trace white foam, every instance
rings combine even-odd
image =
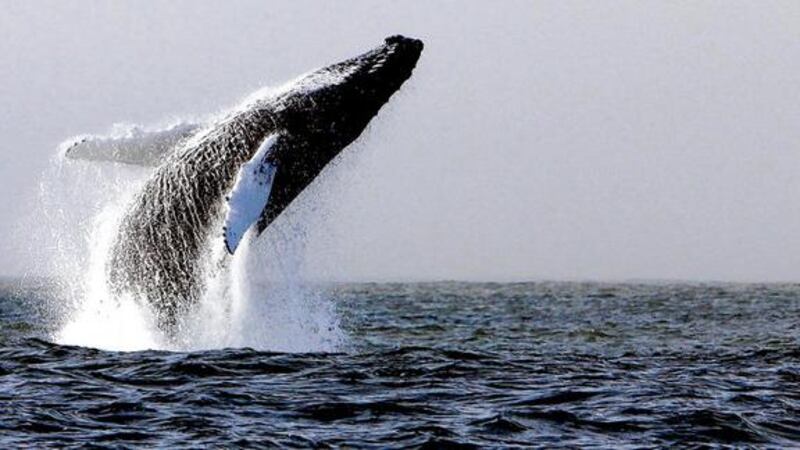
[[[218,273],[210,282],[208,293],[188,320],[186,329],[178,348],[186,350],[226,347],[248,347],[265,350],[290,352],[333,351],[341,349],[345,340],[332,304],[324,296],[322,292],[305,283],[300,275],[304,246],[295,233],[287,234],[284,230],[262,239],[254,240],[252,229],[245,238],[236,254],[232,257],[228,268]]]
[[[55,335],[56,342],[67,345],[74,345],[126,351],[159,348],[163,346],[148,309],[129,298],[117,298],[111,293],[105,280],[108,251],[113,242],[115,231],[119,226],[122,210],[112,203],[95,217],[93,238],[88,243],[90,256],[79,288],[80,297],[74,300],[75,305],[64,325]]]

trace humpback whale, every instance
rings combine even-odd
[[[183,313],[196,303],[206,289],[207,271],[219,263],[211,261],[212,247],[224,242],[224,254],[233,255],[248,231],[254,236],[260,235],[320,173],[339,153],[357,138],[380,109],[412,74],[423,48],[422,41],[398,35],[389,37],[379,46],[361,55],[308,73],[281,89],[257,92],[239,107],[208,124],[186,124],[155,132],[135,130],[123,139],[85,138],[66,149],[66,157],[76,159],[105,160],[156,167],[154,171],[126,209],[112,246],[106,269],[108,284],[115,294],[128,294],[150,305],[159,326],[166,331],[173,330]]]

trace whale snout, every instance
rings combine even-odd
[[[400,35],[395,35],[385,38],[385,45],[390,45],[394,44],[416,50],[421,52],[424,46],[421,40]]]
[[[385,47],[391,49],[392,52],[400,50],[398,52],[406,55],[415,61],[419,58],[423,49],[424,45],[422,41],[417,39],[407,37],[400,35],[393,35],[385,39],[384,44]]]
[[[422,52],[423,44],[420,40],[399,35],[394,35],[384,39],[383,45],[359,58],[358,63],[371,75],[375,75],[379,81],[393,80],[401,82],[408,77],[415,66]]]

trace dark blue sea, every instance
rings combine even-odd
[[[146,351],[118,352],[54,344],[51,337],[59,325],[57,292],[47,280],[7,280],[0,285],[0,447],[161,448],[251,447],[260,448],[753,448],[800,447],[800,289],[797,285],[526,283],[331,284],[323,287],[325,299],[333,304],[349,344],[339,352],[279,353],[237,348],[189,352]]]

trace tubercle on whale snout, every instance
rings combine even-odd
[[[423,42],[418,39],[412,38],[397,34],[398,35],[393,35],[385,38],[385,44],[406,44],[418,47],[420,51],[424,46]]]

